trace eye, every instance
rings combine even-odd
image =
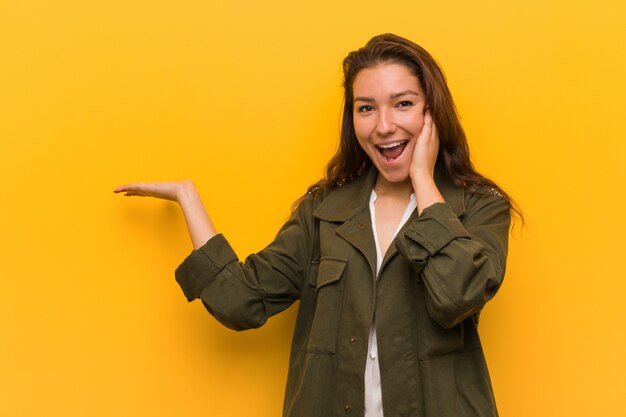
[[[403,108],[404,107],[411,107],[413,104],[413,102],[407,100],[403,100],[403,101],[398,102],[396,106],[397,107]]]
[[[359,107],[358,107],[357,111],[360,113],[364,113],[369,112],[374,110],[373,106],[369,105],[363,105]]]

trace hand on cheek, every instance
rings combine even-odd
[[[410,175],[413,183],[429,178],[433,180],[435,165],[438,153],[439,143],[437,130],[431,115],[430,110],[427,110],[424,119],[424,125],[415,145],[413,156],[410,169]]]
[[[437,130],[429,110],[427,110],[424,119],[424,125],[416,143],[410,169],[410,175],[412,183],[416,196],[418,214],[421,216],[424,209],[436,203],[445,201],[434,181],[434,171],[438,153],[439,143]]]

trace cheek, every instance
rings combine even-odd
[[[368,151],[366,144],[366,140],[365,142],[357,133],[357,140],[360,148],[367,153]]]
[[[417,142],[416,138],[420,135],[417,133],[413,135],[414,140],[410,140],[407,145],[405,149],[405,152],[412,155],[416,146]]]
[[[356,121],[356,120],[353,122],[355,134],[358,140],[360,145],[363,147],[363,146],[367,139],[368,135],[368,129],[367,124],[362,121]]]
[[[421,113],[415,118],[414,123],[415,127],[416,125],[416,130],[415,130],[417,134],[420,134],[424,126],[424,119],[423,114],[422,116]]]

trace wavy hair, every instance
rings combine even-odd
[[[426,104],[430,110],[439,135],[439,150],[436,165],[456,186],[465,188],[482,195],[498,193],[505,199],[514,213],[523,221],[523,216],[513,199],[499,186],[476,171],[470,159],[469,149],[465,133],[461,125],[457,111],[444,74],[437,62],[425,49],[409,40],[393,34],[381,34],[370,39],[364,47],[349,53],[343,62],[343,79],[344,97],[340,141],[337,152],[328,163],[325,177],[308,188],[307,194],[318,189],[327,190],[340,186],[355,179],[366,171],[373,163],[360,146],[354,130],[353,113],[353,83],[358,73],[362,70],[384,64],[395,63],[407,66],[418,79],[425,95]],[[304,196],[293,204],[296,208]]]

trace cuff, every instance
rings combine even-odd
[[[191,253],[179,266],[175,272],[176,279],[188,301],[191,301],[199,297],[204,288],[211,284],[212,282],[225,266],[234,261],[238,260],[237,256],[225,238],[221,233],[211,238],[201,247]]]
[[[421,216],[413,221],[408,228],[404,231],[403,238],[400,243],[403,248],[402,252],[408,255],[411,260],[418,261],[422,261],[431,256],[437,253],[449,243],[456,238],[469,238],[468,233],[448,204],[444,203],[436,203],[424,209]]]

